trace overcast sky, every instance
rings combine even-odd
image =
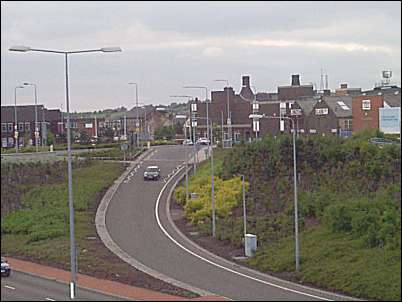
[[[1,1],[1,105],[14,104],[14,88],[24,82],[35,82],[38,86],[39,102],[49,108],[65,107],[64,59],[62,55],[34,52],[19,53],[7,51],[13,45],[26,45],[33,48],[59,50],[72,50],[95,49],[107,46],[121,46],[122,53],[101,53],[77,54],[69,56],[71,93],[70,98],[70,111],[90,111],[124,106],[130,108],[135,104],[135,87],[127,82],[137,82],[140,102],[148,104],[167,104],[173,101],[182,102],[186,100],[168,98],[174,94],[186,94],[206,98],[203,90],[181,88],[186,85],[208,86],[209,90],[221,90],[225,83],[213,81],[217,79],[227,79],[237,93],[241,86],[241,75],[248,75],[257,91],[276,92],[277,86],[290,84],[291,74],[300,74],[302,84],[314,83],[320,88],[320,69],[323,68],[329,79],[329,87],[333,90],[343,83],[364,89],[370,89],[381,80],[381,71],[387,69],[394,71],[392,81],[400,86],[401,80],[401,2],[360,1],[356,2],[179,2],[139,2],[99,1],[81,2]],[[33,88],[17,89],[17,104],[34,104]]]

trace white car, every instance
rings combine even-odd
[[[144,180],[159,180],[160,178],[160,168],[157,166],[148,166],[145,171],[144,174]]]
[[[186,139],[183,141],[183,145],[193,145],[193,141],[190,139]]]
[[[198,144],[204,145],[208,145],[210,144],[210,140],[209,139],[204,137],[205,138],[199,138],[197,141]]]

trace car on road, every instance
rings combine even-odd
[[[203,145],[209,145],[210,141],[209,139],[204,137],[205,138],[199,138],[197,141],[198,144]]]
[[[183,141],[183,145],[193,145],[193,141],[190,139],[186,139]]]
[[[145,171],[144,174],[144,180],[159,180],[160,178],[160,168],[157,166],[148,166]]]
[[[9,277],[11,273],[11,268],[9,264],[7,262],[2,256],[1,258],[1,276]]]

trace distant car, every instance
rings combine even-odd
[[[197,141],[198,144],[205,145],[209,145],[210,141],[208,138],[199,138]]]
[[[160,178],[160,170],[158,166],[148,166],[145,171],[144,174],[144,180],[159,180]]]
[[[186,139],[183,141],[183,145],[193,145],[193,141],[190,139]]]
[[[11,269],[9,264],[7,262],[2,256],[1,258],[1,276],[9,277],[11,273]]]

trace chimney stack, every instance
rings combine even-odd
[[[343,89],[347,89],[347,83],[342,83],[344,84],[340,84],[340,88]]]
[[[295,86],[300,86],[300,81],[299,76],[297,73],[296,75],[292,75],[292,84],[290,85]]]
[[[242,83],[243,87],[250,87],[250,77],[248,76],[243,76],[242,79]]]

